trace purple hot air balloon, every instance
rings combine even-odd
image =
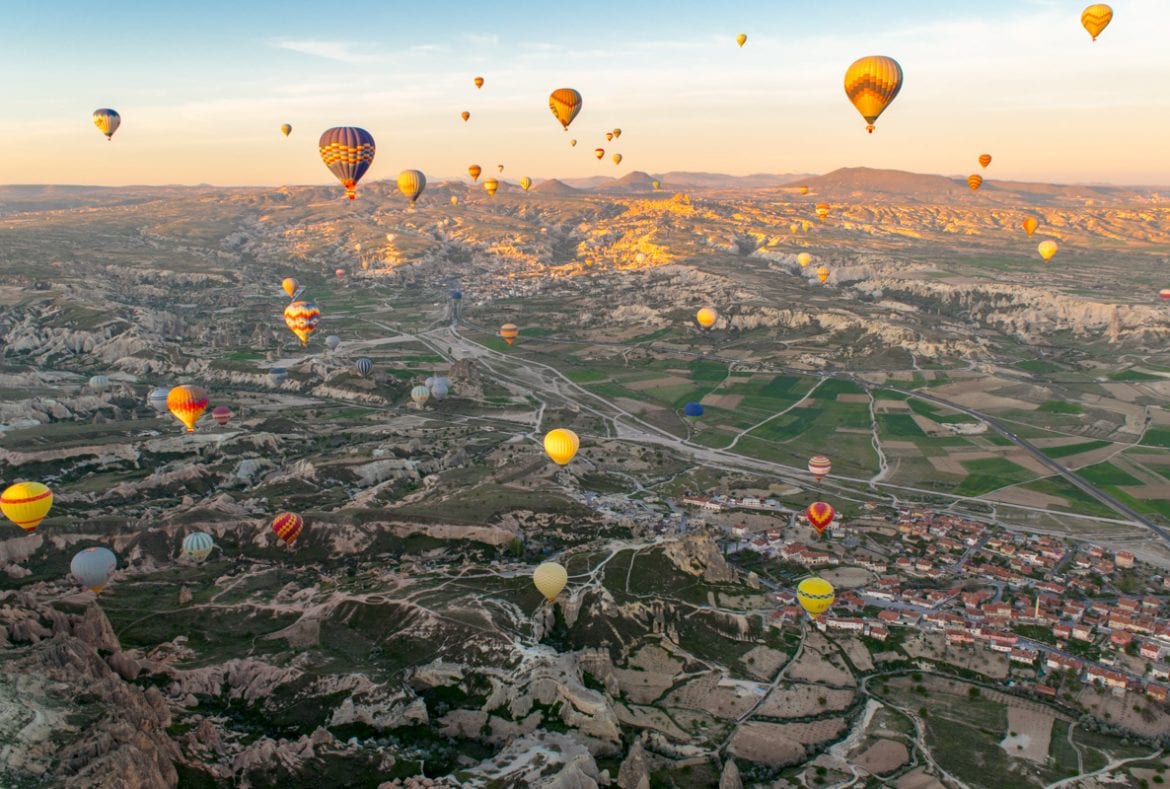
[[[690,402],[684,405],[683,412],[685,416],[695,418],[702,416],[704,412],[703,406],[697,402]]]
[[[326,130],[321,136],[319,142],[320,155],[324,163],[343,185],[350,200],[356,198],[356,185],[370,167],[375,156],[375,143],[373,137],[366,130],[356,127],[336,127]]]

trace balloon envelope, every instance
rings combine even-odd
[[[1045,262],[1049,261],[1057,252],[1059,248],[1056,242],[1051,240],[1045,240],[1038,245],[1038,251],[1040,255]]]
[[[295,278],[289,277],[282,280],[281,286],[290,299],[295,297],[296,292],[300,286],[298,282]]]
[[[980,164],[984,169],[991,163],[992,159],[991,155],[987,154],[982,154],[977,158]]]
[[[288,512],[284,512],[277,515],[272,522],[272,527],[278,538],[283,541],[288,545],[292,545],[297,539],[302,532],[304,523],[302,517],[297,514]]]
[[[1028,217],[1023,221],[1022,226],[1025,230],[1028,236],[1031,237],[1037,228],[1039,223],[1034,217]]]
[[[109,386],[110,380],[106,375],[95,375],[90,378],[88,383],[90,387],[100,392],[105,390]]]
[[[399,189],[411,202],[412,207],[425,188],[426,184],[426,177],[420,170],[404,170],[398,175],[397,184]]]
[[[487,178],[484,183],[484,187],[490,196],[494,196],[499,187],[499,182],[493,178]]]
[[[822,455],[816,455],[808,460],[808,470],[818,482],[830,473],[832,466],[829,458]]]
[[[95,593],[99,593],[115,572],[117,565],[117,559],[114,553],[105,547],[89,547],[77,553],[73,558],[70,565],[70,570],[72,574],[82,585]]]
[[[510,323],[506,323],[499,329],[499,336],[505,340],[508,345],[512,345],[515,339],[518,337],[519,331],[518,327]]]
[[[364,377],[369,375],[372,371],[373,367],[372,361],[369,358],[363,357],[356,360],[355,365],[358,373]]]
[[[473,181],[477,180],[483,169],[477,164],[473,164],[468,167],[468,174],[472,177]]]
[[[967,180],[967,184],[972,191],[978,190],[983,181],[982,177],[977,174],[971,174]]]
[[[169,390],[162,387],[156,387],[150,391],[147,399],[148,405],[160,412],[167,410],[167,399]]]
[[[109,108],[99,108],[93,112],[92,118],[95,125],[99,130],[103,134],[110,140],[119,127],[121,120],[118,112]]]
[[[546,562],[538,566],[533,573],[533,580],[536,587],[551,604],[565,587],[568,579],[567,572],[563,566],[554,562]]]
[[[745,33],[741,33],[737,35],[736,40],[739,47],[742,47],[746,43],[747,37]]]
[[[576,90],[569,88],[560,88],[552,92],[549,97],[549,106],[554,116],[567,132],[568,127],[579,113],[582,106],[582,97]]]
[[[690,402],[685,404],[683,410],[684,415],[688,417],[699,417],[703,415],[704,409],[700,403],[696,402]]]
[[[901,67],[894,59],[884,56],[866,56],[855,61],[847,70],[844,80],[845,93],[867,123],[867,131],[872,133],[877,119],[900,92],[903,81],[903,73]]]
[[[167,398],[167,406],[171,413],[182,423],[186,426],[187,432],[194,432],[196,423],[206,410],[209,400],[207,391],[200,386],[180,385],[171,389]]]
[[[410,393],[410,397],[417,405],[422,406],[430,398],[430,390],[425,386],[414,386]]]
[[[315,329],[320,319],[320,311],[313,302],[299,301],[294,301],[284,309],[284,318],[287,326],[298,338],[304,347],[309,338]]]
[[[803,268],[807,267],[812,261],[812,257],[810,253],[806,252],[802,252],[797,255],[797,261],[800,265]]]
[[[1100,34],[1110,23],[1113,13],[1112,8],[1106,4],[1093,4],[1088,6],[1083,10],[1081,18],[1082,25],[1095,41]]]
[[[289,123],[285,123],[281,125],[280,129],[283,135],[287,137],[292,132],[292,127]]]
[[[801,606],[814,618],[829,609],[835,600],[835,592],[833,586],[827,581],[818,577],[813,577],[802,580],[797,588],[797,599]]]
[[[0,512],[19,527],[28,532],[34,531],[48,514],[53,502],[53,495],[49,488],[41,482],[17,482],[7,488],[0,495]]]
[[[356,185],[368,170],[373,162],[375,154],[375,143],[373,137],[364,129],[357,127],[335,127],[324,131],[319,140],[319,150],[322,160],[329,170],[336,176],[343,186],[347,197],[352,200],[356,198]]]
[[[696,319],[700,326],[704,328],[711,328],[718,321],[718,314],[716,310],[710,307],[702,307],[696,314]]]
[[[234,415],[231,409],[226,406],[216,406],[211,413],[212,417],[221,427],[226,426]]]
[[[214,548],[214,542],[211,536],[202,532],[193,532],[185,537],[182,544],[182,551],[183,555],[197,562],[204,561]]]
[[[546,452],[555,463],[562,466],[568,464],[578,451],[580,441],[576,433],[568,429],[558,428],[547,433],[544,439],[544,447]]]
[[[829,526],[835,516],[835,511],[833,507],[827,503],[818,501],[810,504],[806,510],[806,517],[818,534],[823,534],[824,530]]]

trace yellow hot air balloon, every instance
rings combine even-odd
[[[171,413],[186,426],[187,432],[195,432],[195,425],[208,407],[209,399],[207,391],[199,386],[181,385],[173,388],[169,391],[167,398],[167,406]]]
[[[812,261],[812,257],[810,253],[806,252],[802,252],[797,255],[797,261],[800,265],[803,268],[807,267]]]
[[[819,220],[822,221],[830,214],[830,206],[826,203],[818,203],[815,207],[815,212]],[[805,228],[807,231],[807,226]]]
[[[741,33],[737,35],[736,39],[738,46],[742,48],[746,42],[747,38],[746,34]]]
[[[398,175],[397,184],[399,189],[403,195],[409,198],[411,202],[411,206],[414,206],[418,198],[426,187],[426,180],[425,176],[421,171],[415,170],[404,170]]]
[[[1110,23],[1113,13],[1112,8],[1106,4],[1100,3],[1087,6],[1083,11],[1081,17],[1082,25],[1095,41],[1100,34]]]
[[[1037,228],[1039,223],[1034,217],[1029,216],[1023,221],[1022,226],[1030,238]]]
[[[301,342],[303,346],[307,346],[308,339],[315,329],[320,319],[320,312],[316,305],[311,302],[301,301],[294,301],[285,308],[283,315],[287,326]],[[344,276],[344,269],[338,269],[340,276]]]
[[[0,494],[0,512],[19,527],[28,532],[34,531],[48,514],[53,502],[53,495],[49,488],[40,482],[20,482],[10,486]]]
[[[526,193],[532,186],[532,179],[526,176],[520,179],[519,184]]]
[[[575,147],[577,143],[577,141],[574,137],[573,139],[570,139],[570,145],[571,147]]]
[[[816,275],[819,281],[823,284],[826,282],[830,275],[830,272],[828,268],[824,266],[817,268]]]
[[[499,183],[495,178],[490,178],[486,179],[483,186],[490,196],[494,196],[499,187]]]
[[[893,58],[872,55],[858,59],[847,70],[844,80],[844,89],[849,99],[867,122],[867,132],[872,133],[877,119],[900,92],[903,81],[903,75],[901,67]]]
[[[991,155],[987,154],[981,154],[978,158],[979,163],[984,169],[991,163],[992,159]]]
[[[1038,251],[1043,260],[1047,263],[1058,252],[1059,248],[1056,242],[1051,240],[1045,240],[1038,245]]]
[[[835,592],[831,583],[819,577],[810,577],[801,581],[797,588],[797,599],[800,605],[814,618],[828,610],[832,605],[835,599]]]
[[[620,138],[622,131],[620,128],[614,128],[612,133],[613,133],[614,140]]]
[[[533,571],[533,580],[536,587],[549,603],[553,602],[566,586],[568,578],[566,569],[560,564],[553,562],[544,562]]]
[[[623,157],[621,153],[615,153],[612,158],[615,165],[620,165]]]
[[[454,196],[451,196],[450,201],[452,206],[457,206],[459,201],[457,196],[452,195]]]
[[[499,336],[504,339],[509,346],[513,344],[514,340],[518,337],[519,331],[518,327],[511,323],[506,323],[499,329]]]
[[[550,109],[556,118],[562,125],[565,131],[579,113],[582,106],[582,98],[579,92],[570,88],[560,88],[552,92],[549,97],[549,103]]]
[[[466,111],[461,111],[460,115],[463,121],[466,122],[469,120],[470,116],[470,112]]]
[[[481,89],[484,83],[484,78],[481,76],[476,76],[473,81],[477,88],[477,89]]]
[[[696,314],[696,320],[703,329],[708,329],[715,325],[718,319],[718,313],[714,308],[708,307],[702,307]]]
[[[611,132],[607,132],[606,131],[605,136],[608,142],[613,140],[613,135],[612,131]]]
[[[93,122],[100,132],[106,136],[108,141],[112,141],[112,136],[116,132],[120,125],[120,116],[118,112],[109,108],[99,108],[93,112],[92,117]]]
[[[280,128],[281,131],[284,136],[289,136],[292,130],[292,126],[287,123],[283,123]]]
[[[809,187],[806,185],[801,185],[799,188],[801,196],[802,195],[807,195],[809,191]]]
[[[599,160],[603,158],[605,152],[603,148],[596,148],[594,151],[595,157]]]
[[[973,192],[979,189],[983,181],[982,177],[977,174],[973,174],[968,177],[967,182],[968,185]]]
[[[654,191],[658,191],[660,189],[661,183],[659,180],[652,180],[651,185]]]
[[[546,452],[555,463],[563,466],[569,463],[576,454],[580,443],[579,438],[575,432],[567,429],[558,428],[547,433],[544,439],[544,447]]]
[[[483,169],[477,164],[473,164],[468,167],[468,173],[473,178],[473,182],[477,180]]]
[[[290,277],[283,279],[281,284],[282,288],[290,298],[294,298],[295,294],[299,287],[298,281],[295,278]]]

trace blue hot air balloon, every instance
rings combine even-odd
[[[193,532],[185,537],[182,544],[183,555],[197,562],[203,561],[211,552],[214,547],[214,542],[211,536],[202,532]]]
[[[116,571],[117,559],[114,553],[105,547],[89,547],[77,553],[73,558],[70,565],[70,570],[73,576],[85,587],[98,594]]]
[[[450,295],[452,300],[458,301],[462,299],[462,294],[460,290],[451,290]]]
[[[703,406],[697,402],[689,402],[684,407],[683,412],[685,416],[695,418],[702,416],[704,412]]]
[[[355,365],[358,373],[364,377],[369,375],[372,371],[373,367],[372,361],[369,358],[363,357],[356,360]]]
[[[272,385],[277,386],[286,380],[288,376],[288,373],[286,369],[281,367],[275,367],[270,369],[268,375]]]
[[[321,136],[319,142],[319,151],[323,162],[342,184],[349,199],[353,200],[356,196],[356,185],[371,166],[375,153],[375,143],[373,137],[366,130],[356,127],[336,127],[326,130]]]
[[[449,380],[443,376],[435,379],[433,383],[429,386],[432,397],[439,401],[446,399],[449,393]]]

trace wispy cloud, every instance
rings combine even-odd
[[[498,46],[500,42],[499,36],[493,33],[486,34],[476,33],[463,33],[462,36],[466,41],[475,46]]]
[[[378,51],[374,46],[341,41],[315,40],[282,40],[275,43],[276,47],[320,58],[348,63],[366,63],[379,62],[386,59],[386,54]]]

